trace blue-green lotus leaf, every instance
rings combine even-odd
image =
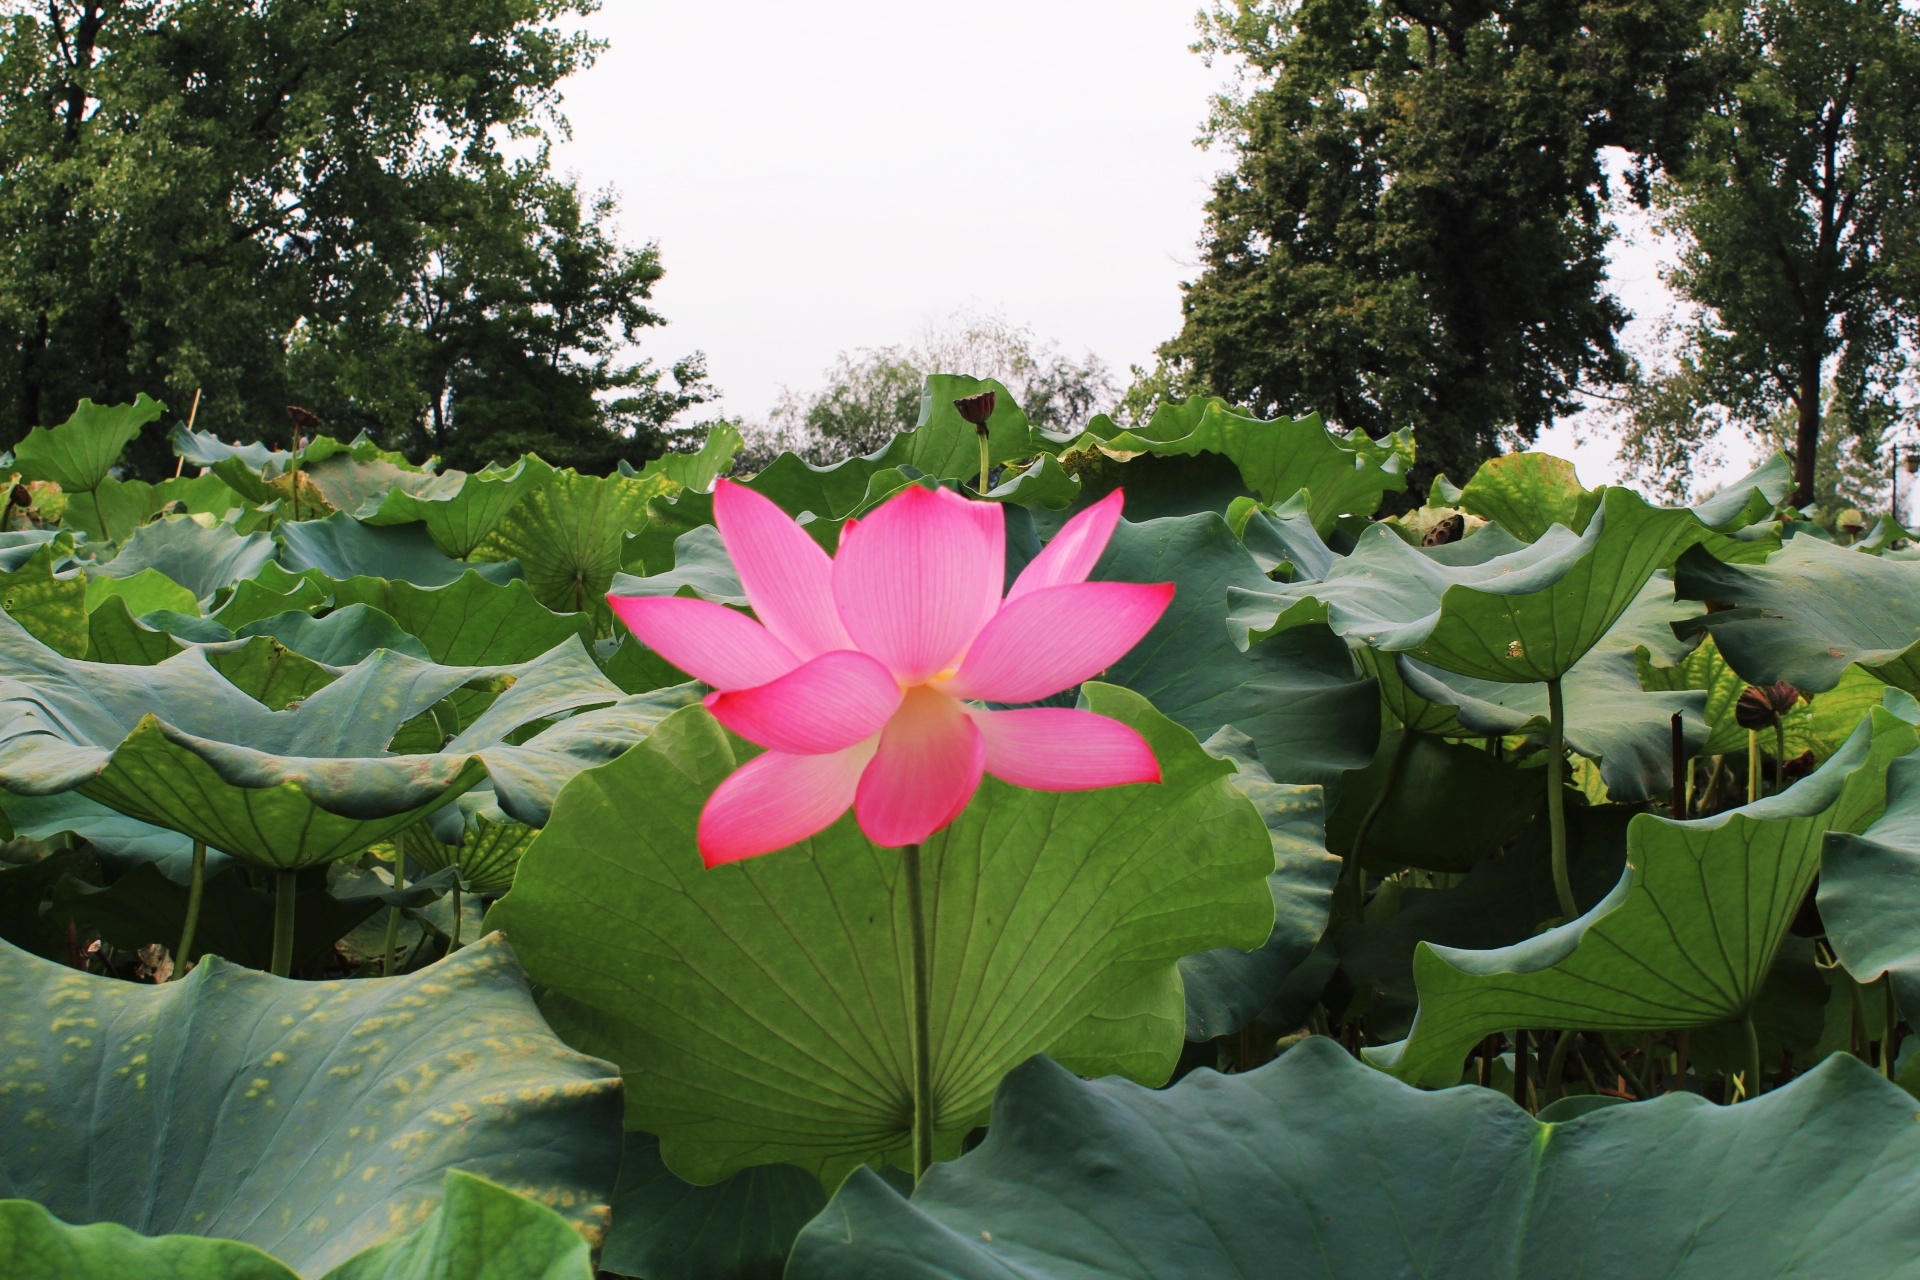
[[[242,535],[225,523],[203,524],[191,516],[170,517],[139,527],[113,560],[90,567],[90,574],[126,579],[152,568],[181,586],[205,606],[221,588],[255,577],[274,556],[273,540],[265,533]]]
[[[282,545],[279,562],[295,573],[315,570],[334,579],[347,579],[362,575],[408,582],[421,587],[437,587],[452,583],[472,571],[493,582],[504,582],[520,576],[520,565],[513,559],[473,566],[447,556],[436,544],[424,523],[380,527],[364,524],[342,511],[322,520],[281,523],[276,531]]]

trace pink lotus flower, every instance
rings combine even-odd
[[[918,844],[962,813],[986,772],[1019,787],[1062,792],[1161,780],[1157,759],[1137,732],[1107,717],[1072,709],[985,710],[975,702],[1034,702],[1092,677],[1127,653],[1155,623],[1173,598],[1174,586],[1086,581],[1119,520],[1122,497],[1118,491],[1069,521],[1003,597],[1004,526],[1001,506],[912,485],[842,532],[837,557],[830,557],[774,503],[742,485],[720,480],[715,495],[715,520],[758,621],[716,603],[686,598],[609,596],[609,604],[641,641],[715,690],[705,702],[723,726],[767,749],[728,777],[708,800],[697,828],[701,854],[709,867],[782,849],[822,831],[852,807],[866,836],[883,847]]]

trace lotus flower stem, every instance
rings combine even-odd
[[[1553,882],[1563,920],[1571,920],[1579,914],[1570,879],[1564,806],[1565,756],[1565,711],[1560,679],[1556,677],[1546,681],[1549,707],[1549,734],[1547,748],[1548,811]]]
[[[196,839],[193,843],[192,864],[188,903],[181,939],[174,958],[173,979],[184,976],[189,964],[203,897],[205,874],[206,844]]]
[[[989,437],[985,429],[978,432],[980,463],[978,486],[978,492],[985,494],[988,488],[990,465],[989,456]]]
[[[1779,794],[1785,789],[1784,776],[1785,755],[1784,732],[1784,722],[1777,717],[1774,726],[1776,742],[1776,753],[1774,765],[1774,776],[1775,794]]]
[[[1527,1030],[1517,1028],[1512,1034],[1514,1063],[1513,1068],[1513,1101],[1524,1110],[1528,1109],[1529,1046]]]
[[[1558,1035],[1542,1087],[1542,1103],[1549,1103],[1557,1099],[1563,1092],[1562,1086],[1567,1058],[1572,1047],[1577,1033],[1571,1030],[1562,1030]]]
[[[912,1058],[913,1084],[912,1131],[913,1175],[916,1186],[933,1162],[933,1143],[935,1127],[930,1032],[930,982],[919,844],[908,844],[902,851],[904,885],[906,889],[911,941],[910,998],[913,1029]]]
[[[283,977],[289,977],[294,944],[296,873],[293,869],[282,869],[277,872],[276,901],[271,973]]]
[[[1760,798],[1761,786],[1757,730],[1748,729],[1748,756],[1747,803],[1752,804]]]
[[[1685,750],[1683,718],[1681,713],[1675,712],[1671,718],[1673,777],[1670,813],[1675,820],[1683,820],[1687,815],[1687,786],[1689,778],[1688,758]]]
[[[1353,918],[1357,921],[1363,918],[1366,901],[1365,874],[1361,857],[1372,827],[1391,795],[1403,770],[1414,740],[1412,731],[1403,727],[1380,787],[1358,825],[1347,859],[1345,874],[1351,879],[1353,898]]]
[[[461,889],[457,880],[451,889],[450,900],[452,911],[452,924],[448,951],[449,955],[461,947],[462,905]]]
[[[1884,1000],[1884,1027],[1881,1054],[1882,1075],[1890,1081],[1895,1079],[1896,1071],[1894,1054],[1896,1047],[1896,1029],[1900,1018],[1891,982],[1890,970],[1881,980]]]
[[[390,907],[386,932],[382,976],[393,977],[396,971],[396,956],[401,908],[396,904]],[[394,889],[405,888],[405,853],[397,850],[394,869]]]
[[[1741,1019],[1746,1040],[1746,1077],[1745,1098],[1750,1099],[1757,1098],[1761,1091],[1761,1065],[1758,1038],[1751,1005]]]

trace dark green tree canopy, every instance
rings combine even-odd
[[[1297,0],[1233,0],[1210,15],[1203,51],[1245,61],[1250,90],[1218,100],[1207,134],[1235,158],[1209,200],[1201,276],[1187,287],[1182,332],[1161,350],[1168,380],[1278,413],[1317,409],[1338,425],[1376,433],[1411,425],[1421,433],[1420,487],[1439,469],[1465,475],[1508,440],[1526,441],[1576,405],[1577,390],[1620,379],[1627,367],[1615,339],[1626,313],[1606,291],[1604,203],[1610,192],[1600,149],[1625,146],[1638,158],[1628,181],[1643,195],[1650,171],[1684,147],[1688,104],[1698,101],[1705,74],[1692,55],[1700,20],[1696,0]]]
[[[375,6],[301,0],[3,0],[0,17],[0,444],[65,417],[82,395],[109,403],[151,390],[181,409],[203,389],[200,424],[230,438],[287,438],[286,404],[309,405],[336,436],[369,427],[388,444],[439,449],[468,465],[535,447],[556,462],[608,468],[615,456],[655,454],[664,418],[706,395],[698,359],[668,371],[622,361],[619,348],[658,318],[644,303],[661,270],[655,250],[620,245],[609,198],[588,198],[550,172],[544,140],[559,128],[558,83],[593,59],[597,46],[568,25],[598,0],[420,0]],[[130,456],[143,471],[172,466],[157,432]],[[506,143],[534,144],[531,159],[509,160]]]

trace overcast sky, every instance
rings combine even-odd
[[[615,187],[628,240],[657,240],[667,272],[655,299],[671,323],[644,344],[657,359],[703,349],[729,415],[763,416],[784,386],[809,389],[841,350],[903,342],[962,308],[998,313],[1075,353],[1093,351],[1121,380],[1179,327],[1180,281],[1192,278],[1208,183],[1226,159],[1193,145],[1211,97],[1229,75],[1188,50],[1195,36],[1193,0],[806,0],[738,0],[724,7],[662,0],[610,0],[589,26],[611,44],[596,66],[564,86],[574,138],[559,149],[559,164],[591,187]],[[1665,306],[1654,255],[1631,249],[1616,273],[1629,304],[1650,312]],[[1576,447],[1565,428],[1544,444],[1576,459],[1587,484],[1615,477],[1610,441]]]

